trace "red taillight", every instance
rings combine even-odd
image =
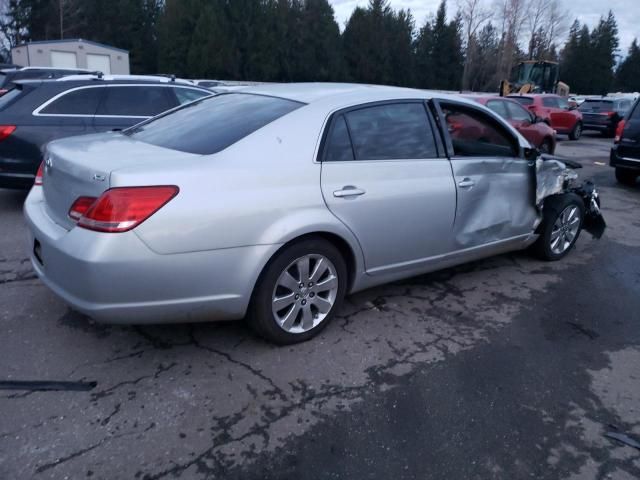
[[[91,197],[81,196],[74,202],[69,211],[68,214],[73,220],[78,221],[89,209],[96,201],[98,199],[95,197]]]
[[[43,178],[44,162],[41,162],[38,168],[34,181],[34,185],[37,186],[42,186],[43,182]]]
[[[623,118],[618,124],[616,128],[615,136],[614,141],[616,143],[620,142],[624,129],[626,121]]]
[[[608,117],[612,117],[617,113],[614,111],[609,111],[611,112],[606,112],[606,114]]]
[[[106,232],[124,232],[134,228],[147,219],[178,194],[179,190],[178,186],[150,186],[146,187],[118,187],[105,191],[87,210],[78,220],[78,226],[91,230]]]
[[[0,89],[0,96],[4,95],[5,94],[10,90],[6,89],[2,89],[4,88]]]
[[[0,141],[2,141],[9,137],[16,129],[16,125],[0,125]]]

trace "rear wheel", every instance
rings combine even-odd
[[[329,242],[320,238],[310,238],[290,245],[280,252],[269,262],[256,286],[248,314],[248,320],[253,329],[260,335],[268,340],[278,344],[292,344],[308,340],[318,334],[331,320],[339,307],[346,292],[347,274],[345,262],[338,249]]]
[[[578,195],[571,193],[550,196],[544,201],[543,219],[539,229],[539,237],[532,247],[533,252],[542,260],[553,261],[563,258],[570,250],[578,239],[582,226],[584,215],[584,205],[582,200]]]
[[[638,171],[632,169],[628,169],[616,167],[615,172],[616,178],[618,182],[627,185],[631,186],[635,185],[636,181],[638,177]]]
[[[583,127],[581,122],[577,122],[573,129],[570,133],[569,136],[570,140],[579,140],[582,134],[582,131]]]

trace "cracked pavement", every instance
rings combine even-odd
[[[626,479],[640,477],[640,451],[604,436],[610,430],[640,439],[640,228],[640,189],[617,186],[612,169],[594,162],[607,162],[609,142],[594,135],[577,142],[561,142],[557,153],[582,161],[581,177],[593,177],[602,191],[603,211],[609,228],[598,242],[583,232],[574,251],[560,263],[543,263],[521,253],[505,255],[375,288],[348,297],[337,319],[316,340],[290,347],[274,347],[254,337],[242,322],[136,327],[100,325],[69,309],[36,279],[26,258],[25,229],[21,211],[24,194],[0,190],[0,380],[97,382],[89,391],[0,390],[0,479],[95,478],[185,479],[234,478],[473,478]]]

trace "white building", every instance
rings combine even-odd
[[[67,40],[35,41],[19,45],[11,49],[12,63],[23,66],[69,68],[84,68],[94,71],[100,71],[106,74],[113,74],[128,75],[130,71],[128,51],[91,41],[80,39],[69,39]]]

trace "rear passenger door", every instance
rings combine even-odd
[[[161,113],[178,105],[177,101],[169,87],[158,85],[108,85],[102,101],[99,106],[94,119],[94,128],[98,131],[104,131],[125,129],[151,117]]]
[[[39,128],[43,129],[42,133],[50,140],[57,138],[88,133],[92,133],[92,121],[104,92],[104,88],[99,86],[88,86],[84,87],[76,87],[57,94],[36,109],[32,114],[42,120],[37,124]]]
[[[363,250],[367,272],[373,274],[388,272],[397,269],[419,268],[429,258],[449,251],[455,211],[456,194],[450,166],[434,134],[433,121],[423,101],[400,101],[364,105],[333,114],[326,128],[320,158],[322,162],[321,189],[327,206],[356,236]]]
[[[457,191],[457,209],[454,228],[454,245],[457,250],[482,246],[531,234],[537,218],[537,211],[535,207],[535,165],[520,156],[520,148],[517,138],[499,122],[483,111],[474,107],[453,102],[440,102],[443,123],[447,126],[448,134],[447,142],[451,153],[451,163]]]

